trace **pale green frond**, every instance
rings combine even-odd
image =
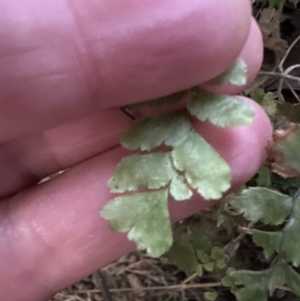
[[[250,105],[244,102],[233,96],[215,94],[201,90],[200,88],[194,88],[193,91],[192,96],[189,100],[187,106],[188,111],[194,116],[201,121],[208,121],[216,126],[225,127],[238,126],[248,124],[252,122],[254,117],[254,111]]]
[[[124,132],[121,138],[121,142],[122,146],[130,150],[134,150],[139,148],[143,151],[149,151],[163,144],[169,146],[173,146],[181,143],[185,138],[191,130],[191,126],[187,115],[182,113],[170,113],[163,115],[149,116],[138,119],[132,122],[128,129]]]
[[[244,190],[230,203],[238,213],[242,214],[249,220],[254,222],[261,221],[267,224],[276,225],[282,224],[287,218],[291,210],[292,204],[292,200],[287,196],[273,190],[261,187],[253,187]]]
[[[157,153],[141,154],[136,154],[125,157],[117,165],[112,178],[109,180],[108,185],[112,192],[117,192],[119,193],[127,191],[134,191],[142,189],[158,189],[167,185],[176,175],[176,171],[173,166],[169,152],[155,152]]]
[[[142,193],[137,193],[130,195],[119,196],[107,203],[100,212],[103,217],[108,220],[111,228],[120,232],[128,232],[128,239],[136,242],[138,248],[147,250],[147,252],[150,256],[157,257],[168,251],[172,244],[172,233],[168,209],[168,192],[167,188],[162,190]]]
[[[226,161],[215,151],[213,147],[208,144],[201,136],[194,132],[191,132],[188,136],[182,143],[173,149],[172,154],[174,165],[178,170],[183,172],[187,181],[190,186],[198,191],[206,200],[213,199],[219,199],[222,195],[222,193],[228,190],[230,186],[230,178],[231,180],[230,168]]]
[[[258,230],[256,229],[252,229],[251,232],[253,239],[254,243],[259,246],[263,248],[266,259],[270,259],[270,258],[275,252],[279,252],[280,243],[282,238],[282,232],[270,232]]]
[[[193,194],[193,192],[192,191],[184,181],[184,178],[180,176],[175,176],[172,180],[170,186],[170,193],[173,198],[178,201],[186,200],[191,198]]]
[[[229,84],[238,86],[242,86],[246,84],[247,82],[247,66],[243,59],[237,58],[230,67],[221,74],[216,77],[210,81],[211,83],[221,85]]]

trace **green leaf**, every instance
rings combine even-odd
[[[285,221],[289,214],[291,210],[292,204],[292,200],[287,196],[273,190],[261,187],[253,187],[243,190],[231,203],[231,204],[237,212],[244,215],[246,219],[256,222],[261,221],[266,224],[277,225],[281,224]]]
[[[259,88],[258,88],[251,92],[250,97],[262,106],[266,113],[272,116],[276,113],[277,109],[277,102],[275,101],[276,95],[275,93],[271,92],[264,93],[266,92],[263,89]]]
[[[219,259],[221,260],[217,260],[216,263],[217,268],[222,269],[224,269],[226,265],[225,259]]]
[[[163,144],[168,146],[172,146],[180,144],[190,132],[191,128],[188,116],[182,113],[170,113],[165,115],[151,116],[144,117],[140,119],[134,121],[130,126],[124,133],[121,138],[121,142],[122,146],[130,150],[134,150],[139,148],[143,151],[149,151]]]
[[[258,186],[269,187],[271,186],[271,173],[269,168],[265,166],[264,166],[262,167],[261,167],[258,173],[257,182],[257,184]]]
[[[146,249],[150,256],[157,257],[168,251],[172,244],[172,236],[171,225],[169,220],[168,203],[168,190],[166,189],[157,191],[120,196],[107,203],[101,211],[101,215],[108,220],[111,228],[120,232],[128,232],[128,239],[135,241],[139,249]]]
[[[214,199],[219,199],[222,195],[223,192],[227,191],[230,187],[230,168],[224,159],[200,136],[196,133],[192,131],[188,136],[181,144],[175,147],[172,152],[172,156],[174,165],[178,170],[183,172],[189,185],[200,193],[205,200]]]
[[[206,253],[210,252],[212,247],[212,244],[209,238],[206,236],[195,227],[194,226],[190,226],[189,228],[191,232],[191,241],[192,245],[195,250],[201,250]]]
[[[288,286],[293,293],[298,296],[300,296],[300,275],[290,266],[284,262],[279,262],[275,264],[275,265],[272,269],[270,278],[268,284],[269,289],[271,292],[279,286],[284,286],[284,285]]]
[[[200,278],[203,274],[203,265],[202,264],[198,264],[195,270],[195,272]]]
[[[214,262],[209,262],[203,265],[203,266],[206,271],[211,272],[213,271],[215,263],[214,265]]]
[[[218,296],[216,292],[206,292],[205,291],[204,296],[207,301],[212,301],[216,300],[217,296]]]
[[[263,89],[259,88],[256,89],[255,89],[250,93],[250,97],[258,103],[261,104],[265,95],[265,91]]]
[[[176,265],[179,270],[182,270],[188,273],[195,271],[197,269],[199,273],[200,271],[199,264],[194,251],[186,235],[187,234],[182,234],[178,240],[174,243],[172,247],[165,255],[169,260],[172,263]]]
[[[299,237],[300,231],[300,196],[296,196],[296,199],[294,200],[294,204],[291,217],[286,224],[283,231],[283,235],[281,251],[284,257],[288,262],[292,262],[294,266],[299,267],[300,265],[300,241]]]
[[[242,86],[246,84],[247,82],[247,66],[245,62],[242,59],[238,58],[227,70],[218,76],[211,80],[211,83],[221,85],[230,84],[238,86]]]
[[[254,243],[264,249],[264,254],[266,258],[266,259],[270,259],[270,257],[276,252],[274,251],[279,252],[280,243],[282,238],[282,232],[269,232],[252,229],[251,232],[253,239]]]
[[[277,110],[277,103],[275,100],[275,94],[272,92],[267,92],[264,97],[262,101],[261,105],[265,111],[268,115],[273,116],[276,114]]]
[[[214,247],[213,248],[211,253],[211,257],[215,260],[224,260],[225,258],[225,254],[224,250],[223,250],[220,248],[216,246]]]
[[[193,91],[192,96],[189,100],[187,104],[187,108],[190,114],[194,116],[201,121],[208,121],[217,126],[223,127],[227,127],[238,126],[248,124],[252,122],[254,117],[254,111],[249,105],[233,96],[214,94],[195,88]]]
[[[271,293],[279,286],[283,286],[285,283],[285,272],[283,267],[281,263],[277,263],[271,268],[268,282],[268,288]]]
[[[175,176],[171,182],[170,187],[170,193],[173,197],[175,200],[180,201],[189,199],[192,197],[193,193],[189,188],[185,182],[184,183],[184,178],[180,176]]]
[[[262,271],[256,272],[243,270],[245,271],[233,271],[229,273],[229,276],[233,281],[235,285],[241,285],[244,287],[234,290],[234,293],[238,301],[268,301],[268,274],[266,271]]]
[[[283,155],[284,161],[281,163],[284,167],[293,169],[300,173],[300,151],[299,153],[300,146],[300,125],[297,125],[294,131],[293,131],[284,139],[277,142],[275,146],[275,150]]]
[[[224,276],[221,280],[222,285],[225,287],[234,287],[235,285],[233,280],[230,276],[226,275],[227,276]]]
[[[176,174],[176,171],[173,166],[169,152],[156,152],[158,153],[142,154],[136,154],[123,158],[118,164],[115,170],[113,177],[109,180],[108,185],[111,191],[121,193],[127,191],[135,191],[146,188],[151,189],[158,189],[168,184]]]
[[[197,256],[201,263],[205,264],[209,262],[209,257],[205,252],[201,250],[197,250]]]
[[[286,264],[284,265],[285,275],[285,283],[295,295],[300,296],[300,275],[290,266]]]

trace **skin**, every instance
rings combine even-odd
[[[225,70],[243,50],[248,55],[247,62],[250,79],[254,77],[263,54],[252,49],[260,49],[261,41],[252,30],[250,35],[251,14],[248,0],[189,0],[127,0],[86,0],[60,1],[16,0],[8,1],[0,0],[0,10],[5,12],[0,21],[0,160],[1,164],[0,203],[0,299],[14,301],[46,301],[56,292],[114,260],[134,248],[134,244],[126,239],[126,235],[113,232],[108,229],[106,221],[99,217],[99,210],[112,196],[106,186],[116,164],[126,152],[118,146],[119,136],[131,120],[118,109],[119,106],[164,95],[205,82]],[[217,128],[207,123],[194,122],[195,129],[229,162],[232,173],[232,190],[236,189],[254,175],[265,159],[265,145],[271,137],[271,127],[268,119],[261,108],[249,99],[241,98],[252,106],[255,112],[254,123],[245,126],[228,129]],[[198,196],[187,202],[170,202],[171,219],[176,221],[209,206]],[[44,177],[65,168],[67,172],[41,185],[35,185]]]
[[[261,66],[263,57],[262,58],[263,48],[262,35],[258,25],[256,21],[252,19],[250,31],[247,41],[238,57],[244,60],[247,66],[247,75],[248,83],[243,87],[228,85],[217,86],[210,83],[205,83],[201,85],[205,90],[210,91],[216,93],[223,93],[233,95],[238,93],[242,90],[246,88],[254,79],[256,75],[259,71]]]

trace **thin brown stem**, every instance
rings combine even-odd
[[[289,47],[281,61],[278,67],[278,68],[282,73],[284,72],[283,65],[291,51],[299,40],[300,40],[300,34],[293,42]]]
[[[286,74],[283,73],[283,74],[276,72],[269,72],[261,71],[260,70],[259,75],[266,75],[270,76],[279,77],[281,78],[295,81],[300,82],[300,78],[298,77],[293,76]]]
[[[110,293],[135,292],[138,291],[152,291],[156,290],[160,291],[165,290],[183,290],[197,288],[210,288],[223,286],[221,282],[217,282],[215,283],[207,283],[187,284],[182,284],[166,286],[155,286],[149,287],[129,288],[117,288],[109,289]],[[97,293],[100,291],[96,290],[89,290],[87,291],[83,291],[86,292],[93,293]]]
[[[107,286],[106,283],[104,276],[100,270],[97,270],[97,271],[93,273],[94,277],[99,288],[104,301],[113,301],[111,296],[110,291]],[[98,291],[99,293],[99,290]]]

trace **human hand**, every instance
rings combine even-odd
[[[107,181],[124,152],[118,145],[119,137],[131,120],[116,107],[142,100],[147,100],[203,83],[225,70],[243,50],[241,55],[248,64],[248,78],[252,80],[261,65],[262,47],[259,31],[253,21],[248,37],[251,21],[249,0],[156,0],[80,0],[64,1],[14,0],[8,1],[0,0],[0,9],[3,13],[0,22],[0,138],[1,142],[0,157],[1,166],[0,203],[0,300],[21,301],[36,301],[47,300],[57,291],[114,260],[135,246],[122,234],[116,233],[108,229],[106,221],[99,217],[98,211],[111,196],[107,189]],[[243,99],[253,105],[256,114],[254,122],[247,126],[228,129],[215,128],[207,123],[199,123],[196,128],[220,153],[229,162],[232,172],[232,189],[236,189],[254,175],[265,158],[265,145],[271,134],[271,129],[268,119],[259,107],[249,100]],[[171,216],[174,221],[187,216],[209,205],[197,197],[187,202],[170,203]],[[35,185],[44,177],[67,168],[67,172],[41,185]]]

